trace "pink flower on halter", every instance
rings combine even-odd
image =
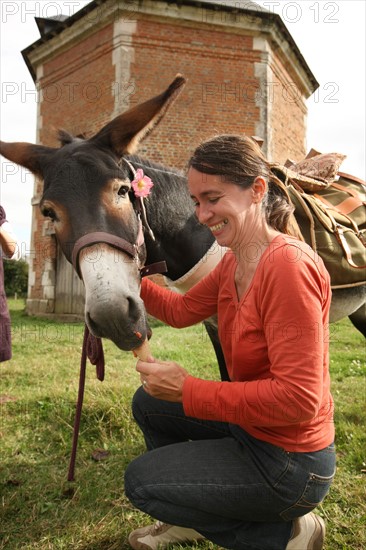
[[[138,169],[135,178],[132,182],[132,187],[135,193],[135,197],[145,197],[149,195],[150,191],[154,184],[149,177],[144,175],[143,169]]]

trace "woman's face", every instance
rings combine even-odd
[[[224,181],[222,176],[204,174],[190,167],[188,174],[188,184],[190,193],[195,205],[197,217],[200,223],[206,225],[211,231],[217,242],[222,246],[234,248],[242,242],[246,242],[252,235],[256,228],[258,220],[258,191],[256,187],[256,181],[263,178],[257,178],[251,188],[245,189],[237,185]]]

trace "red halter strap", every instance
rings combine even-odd
[[[93,232],[83,236],[76,241],[72,253],[72,263],[80,279],[82,279],[81,273],[79,267],[79,255],[82,249],[100,243],[105,243],[128,254],[133,260],[138,260],[138,250],[144,243],[144,241],[141,221],[139,221],[139,231],[137,243],[133,245],[121,237],[104,232]]]
[[[144,243],[142,224],[140,220],[139,225],[140,225],[138,234],[137,243],[133,245],[124,239],[105,232],[95,232],[87,234],[80,238],[76,241],[72,253],[72,263],[80,279],[82,279],[82,277],[79,266],[79,255],[82,249],[95,244],[105,243],[128,254],[130,257],[138,262],[138,253],[139,249]],[[167,266],[165,261],[160,261],[140,268],[140,273],[141,277],[149,275],[160,274],[167,271]]]

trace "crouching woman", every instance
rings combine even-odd
[[[133,531],[128,540],[135,550],[163,548],[172,543],[187,543],[205,538],[224,548],[239,550],[322,549],[325,530],[323,520],[311,511],[326,497],[335,472],[333,402],[330,392],[327,328],[331,294],[329,277],[323,263],[301,239],[292,215],[292,207],[281,183],[273,177],[269,165],[255,141],[243,136],[223,135],[207,140],[197,148],[189,163],[188,184],[199,222],[208,226],[219,245],[227,247],[228,251],[215,269],[184,295],[178,295],[145,279],[142,284],[142,297],[149,313],[175,328],[187,327],[217,314],[219,335],[230,381],[203,380],[188,373],[189,366],[152,358],[136,363],[142,382],[133,399],[133,414],[144,435],[148,452],[132,461],[125,473],[125,492],[133,504],[157,520],[154,524]]]

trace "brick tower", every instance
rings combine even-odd
[[[169,84],[178,72],[189,79],[186,88],[164,120],[140,148],[139,154],[157,162],[183,168],[191,151],[201,140],[217,133],[242,133],[264,138],[264,151],[271,160],[283,162],[289,157],[300,160],[305,155],[306,114],[306,99],[319,87],[299,50],[279,16],[264,10],[253,2],[142,0],[137,1],[95,0],[72,16],[53,19],[35,18],[42,37],[22,52],[37,87],[39,95],[37,142],[57,147],[56,132],[61,127],[75,135],[90,136],[116,115],[160,92]],[[57,248],[51,225],[41,217],[38,206],[43,184],[36,180],[33,201],[31,248],[35,252],[31,260],[27,309],[30,314],[55,314],[80,315],[83,309],[83,287]]]

